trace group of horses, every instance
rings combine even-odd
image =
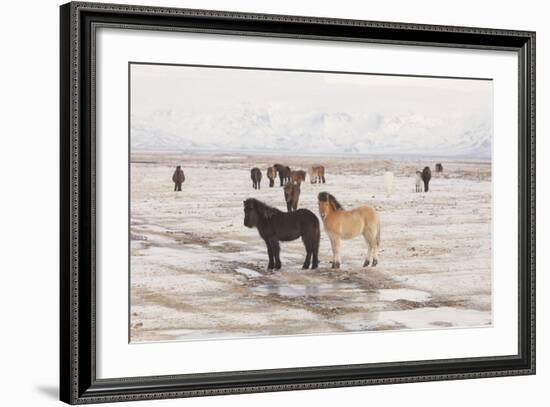
[[[301,237],[307,254],[302,268],[317,268],[319,264],[318,256],[320,237],[320,225],[316,215],[308,209],[303,208],[297,209],[301,182],[305,180],[305,171],[291,171],[289,167],[276,164],[267,169],[267,175],[270,180],[270,187],[273,187],[275,178],[279,174],[281,187],[284,185],[284,192],[287,209],[286,213],[253,198],[244,200],[244,226],[251,228],[256,228],[267,246],[268,258],[268,270],[281,269],[280,250],[280,242],[296,240]],[[318,209],[325,231],[329,238],[332,250],[332,268],[341,268],[341,241],[362,235],[367,245],[367,256],[362,267],[376,266],[378,262],[378,253],[380,245],[380,219],[376,209],[366,205],[348,210],[344,209],[334,196],[327,192],[320,192],[318,196]],[[416,192],[421,192],[423,183],[424,192],[428,192],[431,175],[431,168],[427,166],[421,171],[416,171]],[[325,182],[323,166],[313,166],[310,170],[310,182]],[[387,196],[392,195],[394,175],[389,170],[383,175]],[[250,170],[254,188],[258,188],[261,180],[261,170],[256,167]],[[437,163],[435,167],[436,174],[444,171],[441,163]]]
[[[415,192],[423,192],[421,191],[428,192],[429,190],[429,183],[432,176],[430,167],[426,166],[422,171],[416,171]],[[441,163],[436,163],[435,168],[436,173],[443,173],[443,167]]]
[[[301,237],[306,251],[306,256],[302,269],[316,269],[319,264],[320,224],[316,215],[308,209],[302,208],[293,211],[285,212],[270,206],[254,198],[244,200],[244,226],[251,228],[256,228],[266,245],[268,254],[268,270],[281,269],[280,250],[280,242],[292,241]],[[368,253],[363,265],[365,267],[370,264],[374,267],[378,262],[378,251],[380,243],[380,222],[378,214],[375,209],[368,206],[363,206],[348,210],[344,209],[334,196],[327,192],[320,192],[318,196],[318,210],[331,244],[332,250],[332,268],[340,268],[341,260],[340,250],[341,240],[350,239],[362,235],[367,243]]]
[[[293,170],[288,166],[280,164],[275,164],[267,168],[266,173],[269,180],[269,187],[274,187],[277,176],[279,177],[280,184],[283,188],[285,200],[288,212],[297,210],[301,189],[301,183],[306,180],[306,171],[302,170]],[[325,168],[321,165],[314,165],[309,168],[309,175],[311,184],[326,182],[325,175]],[[255,167],[250,170],[250,175],[254,189],[260,189],[261,185],[262,173],[258,167]]]
[[[306,180],[306,171],[302,170],[293,170],[288,166],[280,164],[275,164],[267,168],[266,173],[267,177],[269,180],[269,187],[274,187],[275,181],[278,175],[281,187],[289,183],[293,183],[299,185]],[[325,168],[321,165],[314,165],[309,168],[310,183],[313,184],[319,182],[325,183]],[[262,171],[257,167],[255,167],[250,170],[250,175],[254,189],[261,189]]]
[[[283,188],[287,209],[286,213],[255,198],[249,198],[244,201],[244,226],[257,229],[267,248],[268,256],[268,270],[281,269],[280,250],[280,242],[292,241],[301,238],[306,249],[306,257],[303,265],[303,269],[316,269],[319,264],[320,224],[316,215],[308,209],[298,207],[301,183],[306,180],[306,172],[302,170],[292,171],[287,165],[275,164],[266,170],[270,188],[274,186],[277,175]],[[363,236],[367,246],[367,256],[363,264],[364,267],[377,265],[380,242],[380,219],[376,209],[366,205],[347,210],[329,192],[320,192],[318,196],[318,209],[325,231],[329,238],[332,250],[332,268],[341,268],[341,241]],[[431,169],[427,166],[421,171],[416,171],[416,192],[422,192],[422,183],[424,187],[424,192],[428,192],[431,178]],[[326,183],[324,165],[314,165],[309,168],[310,183]],[[174,190],[181,191],[181,185],[186,180],[181,166],[177,166],[172,178],[175,185]],[[253,188],[260,189],[262,171],[255,166],[250,172]],[[393,173],[387,171],[384,176],[387,194],[393,189]],[[436,174],[444,171],[441,163],[437,163],[435,167]]]

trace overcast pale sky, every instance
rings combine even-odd
[[[433,154],[452,154],[457,148],[474,155],[490,155],[493,113],[493,89],[491,80],[483,80],[305,72],[134,64],[131,67],[131,123],[133,148],[162,148],[180,150],[216,150],[220,149],[252,151],[259,149],[273,149],[275,153],[297,148],[296,138],[304,142],[297,145],[306,153],[396,153],[400,151],[434,149]]]

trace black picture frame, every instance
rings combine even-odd
[[[76,404],[306,389],[517,375],[535,374],[535,32],[522,31],[306,17],[90,3],[72,2],[60,7],[60,351],[60,399],[67,403]],[[95,98],[94,41],[95,29],[101,26],[113,26],[144,30],[167,30],[340,41],[349,41],[494,50],[517,51],[519,63],[519,135],[518,202],[519,206],[518,263],[519,350],[517,354],[508,356],[347,365],[179,375],[104,379],[96,379],[95,304],[96,295],[95,278]]]

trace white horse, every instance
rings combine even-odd
[[[415,182],[415,192],[422,192],[423,190],[423,185],[422,174],[420,171],[416,171]]]
[[[384,175],[384,183],[387,197],[390,197],[393,191],[394,187],[394,174],[390,171],[386,171]]]

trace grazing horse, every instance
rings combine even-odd
[[[363,206],[349,210],[345,210],[336,199],[334,196],[326,192],[320,192],[318,198],[319,212],[323,222],[325,230],[329,236],[333,253],[332,268],[339,268],[341,263],[340,251],[341,239],[350,239],[362,235],[367,243],[368,251],[363,267],[367,267],[370,263],[374,267],[378,262],[378,253],[380,242],[380,224],[379,217],[375,209],[368,206]]]
[[[428,192],[429,188],[429,184],[431,177],[431,171],[429,167],[427,165],[423,170],[421,174],[422,180],[424,184],[424,192]]]
[[[314,165],[309,169],[310,181],[311,184],[316,183],[325,183],[325,170],[324,166],[320,165]]]
[[[259,168],[255,167],[251,169],[251,179],[253,184],[253,188],[256,189],[260,189],[260,185],[262,176],[262,174]]]
[[[393,191],[394,185],[394,175],[391,171],[387,171],[384,175],[384,183],[387,197],[390,197]]]
[[[422,192],[422,172],[418,171],[416,171],[415,180],[415,192]]]
[[[296,171],[291,171],[290,178],[292,183],[294,183],[300,185],[302,181],[305,181],[306,177],[306,172],[302,170],[298,170]]]
[[[442,173],[443,171],[443,167],[441,163],[436,163],[435,170],[436,173]]]
[[[319,221],[314,213],[306,209],[299,209],[295,211],[287,213],[281,211],[253,198],[250,198],[244,201],[244,225],[249,228],[257,228],[260,235],[266,244],[269,258],[268,266],[268,270],[277,269],[281,269],[280,250],[280,241],[291,241],[301,237],[306,250],[306,257],[302,268],[307,269],[311,265],[312,270],[318,268],[318,256],[320,237],[320,228]]]
[[[267,177],[269,180],[269,187],[273,187],[274,185],[274,181],[277,175],[277,172],[275,168],[273,167],[268,167],[267,172]]]
[[[185,180],[185,176],[183,171],[179,165],[176,168],[175,172],[173,173],[172,180],[173,181],[175,185],[174,187],[174,191],[181,191],[182,184]]]
[[[285,183],[290,181],[291,170],[290,167],[279,164],[274,164],[274,166],[273,166],[279,175],[280,183],[281,188]]]
[[[297,209],[300,193],[300,186],[296,184],[291,183],[287,183],[284,187],[284,195],[287,207],[288,212],[294,211],[298,210]]]

